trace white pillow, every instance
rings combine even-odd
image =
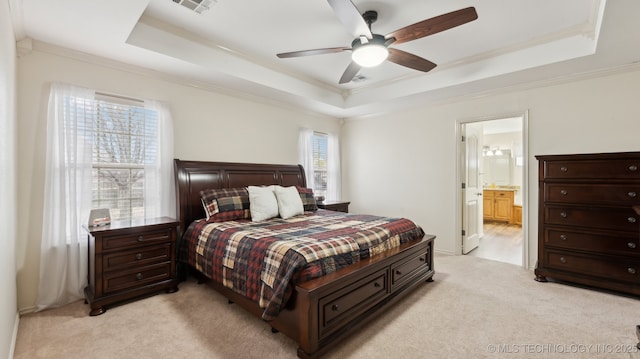
[[[265,187],[251,186],[247,187],[249,194],[250,210],[252,221],[262,221],[279,216],[278,215],[278,203],[275,196],[274,190],[274,186]]]
[[[275,193],[277,201],[279,213],[281,218],[286,219],[294,216],[303,214],[304,212],[303,202],[297,189],[295,186],[288,187],[276,186],[275,189]]]

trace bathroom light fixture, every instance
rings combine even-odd
[[[504,155],[503,151],[498,147],[492,150],[489,146],[484,146],[483,149],[483,156],[500,156]]]
[[[385,45],[385,41],[384,36],[380,35],[374,34],[372,40],[362,36],[352,42],[352,60],[357,64],[363,67],[374,67],[379,65],[387,59],[389,53],[387,48]]]

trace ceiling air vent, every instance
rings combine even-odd
[[[200,14],[205,11],[208,10],[210,5],[217,2],[217,0],[173,0],[173,2],[177,3],[195,12]]]
[[[361,82],[366,81],[369,79],[363,75],[359,74],[353,77],[352,82]]]

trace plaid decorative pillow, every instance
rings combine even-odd
[[[250,219],[250,205],[248,192],[246,188],[212,189],[204,190],[200,192],[203,205],[206,215],[208,221],[218,222],[241,219]]]
[[[307,188],[296,186],[302,200],[304,211],[317,211],[318,209],[314,196],[313,191],[311,188]]]

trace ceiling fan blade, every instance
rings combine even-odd
[[[355,37],[365,36],[370,39],[372,38],[372,34],[367,23],[362,16],[360,12],[352,2],[351,0],[327,0],[340,20]]]
[[[400,29],[386,35],[385,38],[395,38],[395,44],[411,41],[462,25],[475,20],[479,17],[474,7],[469,7],[464,9],[459,10],[428,19],[422,21]]]
[[[334,48],[327,48],[307,50],[297,51],[277,54],[276,56],[280,58],[287,58],[307,56],[334,53],[336,53],[344,51],[351,50],[351,48],[345,47],[336,47]]]
[[[416,70],[420,71],[427,72],[431,70],[437,66],[436,64],[423,58],[404,51],[393,48],[389,48],[389,55],[387,59],[388,61]]]
[[[347,68],[343,74],[339,81],[339,84],[344,84],[350,82],[355,76],[359,71],[362,67],[352,61]]]

